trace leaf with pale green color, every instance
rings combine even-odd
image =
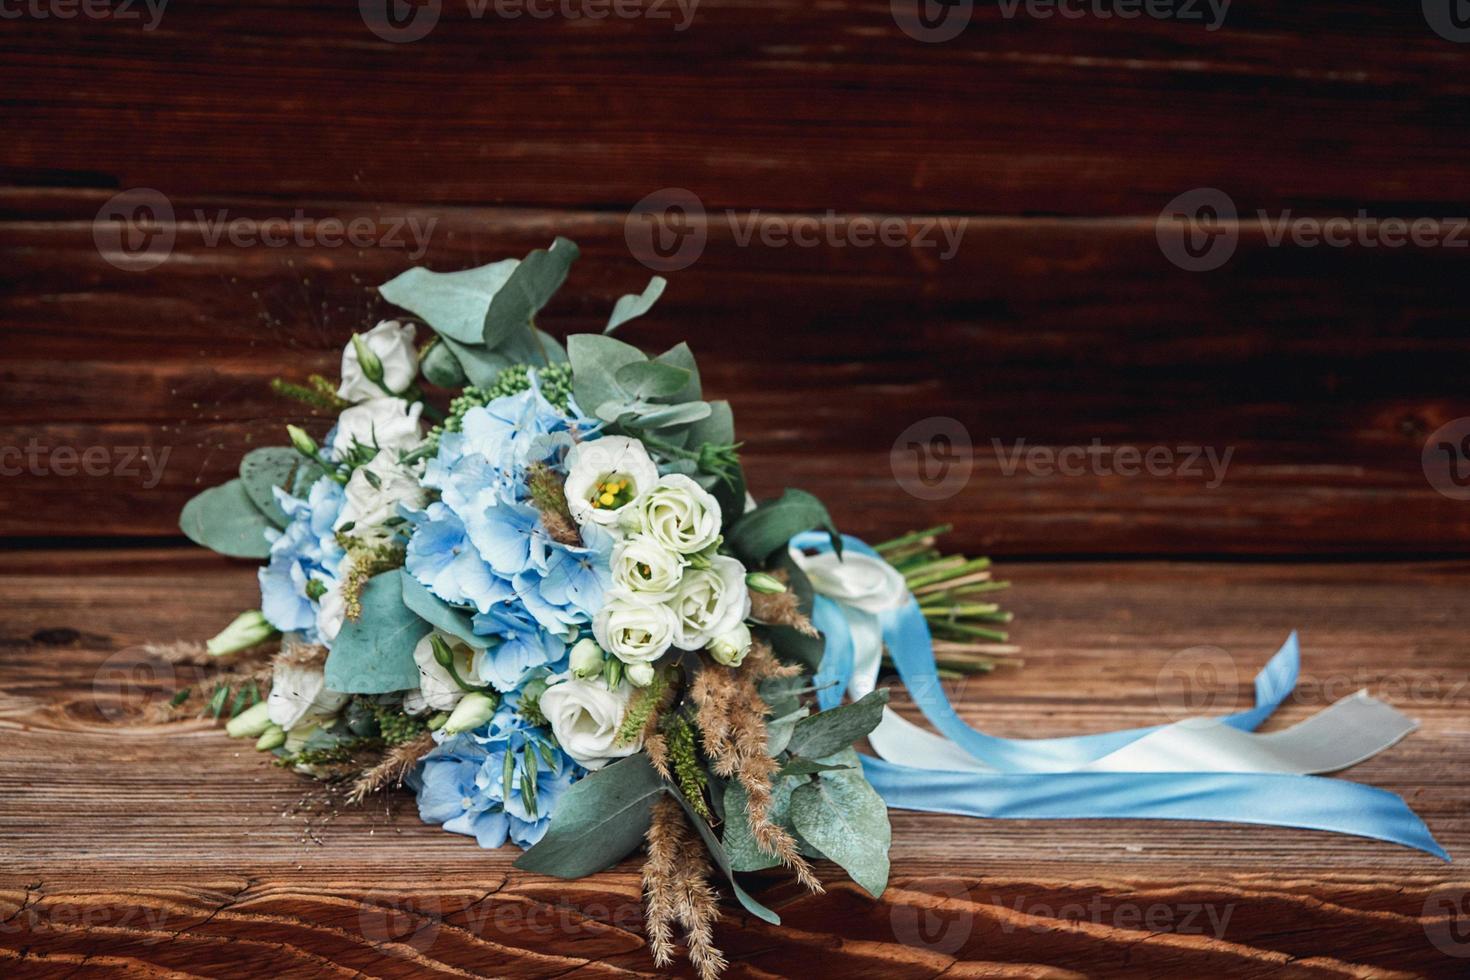
[[[615,379],[616,372],[625,365],[645,361],[646,357],[639,349],[614,338],[596,334],[575,334],[568,338],[567,349],[573,371],[573,388],[577,404],[588,412],[595,412],[598,407],[610,402],[624,403],[631,400]]]
[[[797,489],[787,489],[779,499],[762,503],[736,520],[726,535],[726,543],[748,568],[762,568],[774,553],[786,547],[791,538],[798,534],[815,529],[827,530],[836,552],[841,553],[841,539],[824,505],[813,495]]]
[[[635,411],[634,425],[652,431],[696,422],[706,417],[710,410],[708,403],[702,402],[690,402],[676,405],[647,405]]]
[[[712,857],[724,872],[737,899],[748,911],[767,922],[776,925],[780,924],[779,916],[758,901],[741,887],[735,877],[735,869],[725,848],[704,819],[696,813],[682,793],[674,786],[668,784],[667,789],[684,807],[686,815],[699,833]]]
[[[258,559],[268,557],[271,545],[265,536],[266,530],[273,527],[272,523],[252,501],[241,479],[236,479],[204,491],[187,502],[180,515],[180,529],[195,543],[227,556]]]
[[[462,366],[451,348],[440,337],[423,354],[420,359],[420,368],[425,379],[436,386],[447,388],[460,388],[467,382],[468,378]]]
[[[812,775],[828,772],[854,769],[854,765],[844,764],[830,764],[797,756],[793,756],[786,761],[777,773],[777,777]]]
[[[866,780],[859,769],[825,772],[820,778],[797,787],[791,794],[789,813],[792,824],[803,841],[845,869],[852,879],[876,898],[885,890],[890,868],[888,854],[891,841],[891,831],[886,804]]]
[[[534,250],[515,267],[508,279],[492,298],[483,319],[482,331],[478,339],[489,349],[495,349],[515,333],[534,326],[534,318],[565,281],[571,264],[580,254],[577,246],[567,238],[557,237],[548,250]]]
[[[495,349],[497,353],[518,364],[543,365],[562,363],[567,362],[567,354],[562,345],[551,335],[539,329],[514,332]]]
[[[440,273],[421,267],[412,268],[379,287],[379,291],[389,302],[415,313],[440,335],[464,343],[477,344],[483,341],[485,320],[493,299],[512,277],[520,263],[517,259],[507,259],[479,267],[456,272]]]
[[[655,362],[687,370],[691,374],[688,382],[681,388],[667,397],[671,403],[680,403],[700,400],[702,396],[702,387],[699,371],[693,353],[686,342],[681,342],[655,358]]]
[[[840,752],[873,730],[881,720],[883,711],[889,700],[889,691],[885,688],[879,688],[856,702],[827,709],[797,723],[795,730],[787,748],[792,754],[818,759]]]
[[[640,845],[651,822],[651,807],[667,787],[642,752],[592,773],[572,785],[558,800],[552,822],[544,838],[514,861],[516,868],[563,878],[581,878],[612,866]]]
[[[510,358],[502,354],[488,350],[480,344],[464,344],[447,337],[441,337],[442,343],[451,350],[470,383],[479,387],[488,387],[494,384],[501,372],[513,363]]]
[[[305,458],[292,447],[260,447],[245,454],[240,465],[240,477],[245,490],[252,503],[277,527],[284,528],[290,520],[275,499],[273,491],[278,487],[289,492],[293,484],[293,477]]]
[[[665,279],[659,276],[653,276],[642,294],[630,294],[620,297],[616,302],[603,333],[611,334],[622,324],[647,313],[661,296],[666,288],[667,283]]]
[[[654,361],[639,361],[626,364],[614,371],[614,378],[617,384],[633,398],[643,400],[669,396],[683,388],[692,376],[690,370]]]
[[[440,631],[455,637],[476,649],[485,649],[492,642],[492,638],[475,634],[472,629],[472,613],[467,610],[456,608],[432,593],[410,574],[405,571],[401,576],[402,599],[408,609]]]
[[[751,832],[747,815],[748,795],[738,780],[732,779],[727,785],[723,802],[726,814],[723,843],[733,870],[743,872],[759,871],[780,865],[780,859],[762,850]],[[773,781],[771,803],[767,811],[767,817],[772,823],[790,830],[789,805],[793,790],[803,779],[782,777]]]
[[[707,443],[718,445],[730,445],[735,443],[735,430],[731,406],[727,401],[719,400],[705,403],[711,408],[709,414],[691,426],[688,435],[688,446],[697,447]]]
[[[418,688],[420,678],[413,654],[415,646],[430,631],[431,625],[407,607],[403,598],[402,569],[395,569],[374,576],[363,589],[361,597],[362,613],[358,619],[344,622],[327,659],[325,668],[326,686],[332,690],[347,693],[383,693]]]

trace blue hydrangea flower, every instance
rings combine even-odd
[[[490,721],[475,731],[448,737],[437,736],[441,743],[424,757],[410,781],[417,791],[420,816],[427,823],[439,823],[448,831],[475,837],[481,847],[499,847],[508,839],[526,849],[544,836],[560,796],[585,771],[557,747],[546,730],[529,724],[517,711],[518,697],[512,696],[503,701]],[[534,776],[534,799],[525,798],[524,787]]]
[[[262,611],[268,621],[281,632],[300,631],[308,642],[318,642],[316,623],[318,603],[307,594],[308,585],[314,580],[329,588],[337,583],[337,572],[345,553],[337,542],[333,527],[345,501],[343,487],[325,475],[313,484],[304,500],[276,488],[276,501],[291,520],[283,531],[267,530],[271,545],[269,563],[257,572],[262,594]]]

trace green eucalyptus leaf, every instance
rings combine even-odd
[[[672,403],[680,403],[700,400],[702,396],[702,387],[699,371],[693,354],[687,343],[681,342],[655,358],[655,362],[679,368],[691,373],[688,382],[680,389],[666,397]]]
[[[516,868],[563,878],[580,878],[608,868],[640,846],[651,821],[652,804],[667,788],[642,752],[596,771],[572,785],[558,800],[553,821],[544,838],[514,861]]]
[[[349,693],[383,693],[417,688],[421,680],[413,655],[415,645],[430,632],[431,625],[407,607],[403,599],[402,568],[375,575],[362,590],[361,601],[362,613],[358,619],[345,621],[333,645],[325,666],[326,685],[332,690]]]
[[[456,272],[441,273],[420,267],[410,269],[379,287],[379,291],[389,302],[415,313],[440,335],[464,343],[480,343],[484,335],[484,323],[493,299],[511,278],[520,264],[517,259],[507,259],[479,267]]]
[[[793,536],[814,529],[826,530],[831,537],[835,550],[841,555],[841,539],[824,505],[813,495],[797,489],[786,489],[780,499],[763,503],[734,522],[726,536],[726,543],[748,568],[762,568],[774,553],[785,548]]]
[[[500,290],[495,293],[484,316],[481,334],[478,338],[488,349],[495,349],[514,334],[534,326],[534,317],[546,304],[565,281],[571,264],[580,254],[577,245],[566,238],[557,237],[548,250],[534,250],[518,264]]]
[[[683,806],[688,818],[699,833],[712,857],[726,875],[733,892],[745,909],[770,924],[779,925],[781,920],[778,915],[763,905],[741,887],[735,877],[736,871],[726,850],[704,819],[695,812],[681,792],[670,784],[667,789]]]
[[[637,418],[633,424],[649,430],[656,430],[696,422],[706,417],[711,410],[707,402],[689,402],[676,405],[648,405],[645,410],[636,412]]]
[[[437,629],[461,640],[475,649],[484,649],[489,646],[491,638],[474,634],[472,627],[472,613],[467,610],[456,608],[432,593],[407,571],[401,575],[402,600],[408,609]]]
[[[666,280],[659,276],[653,276],[642,294],[630,294],[622,296],[617,300],[603,333],[611,334],[622,324],[647,313],[661,296],[667,284]]]
[[[576,334],[568,338],[567,349],[573,372],[573,391],[577,403],[585,411],[593,411],[607,402],[626,402],[630,397],[615,380],[616,372],[625,365],[645,361],[646,357],[639,349],[614,338],[596,334]]]
[[[865,736],[879,724],[890,694],[886,688],[879,688],[856,702],[827,709],[797,723],[787,749],[793,754],[816,759],[825,757],[851,747],[852,743]]]
[[[748,795],[738,780],[732,779],[727,785],[723,801],[726,815],[723,842],[733,870],[741,872],[758,871],[777,866],[781,863],[779,858],[764,851],[757,843],[750,829],[747,813]],[[788,830],[793,830],[789,817],[789,805],[793,791],[803,780],[797,777],[773,779],[771,803],[766,815],[771,822]]]
[[[270,545],[264,534],[272,523],[252,501],[241,479],[236,478],[220,486],[207,489],[187,502],[180,515],[180,527],[184,534],[197,544],[227,556],[259,559],[269,557]]]
[[[709,414],[692,425],[689,431],[688,444],[692,447],[697,447],[707,443],[718,445],[730,445],[736,443],[732,409],[728,401],[719,400],[705,403],[711,408]]]
[[[810,775],[836,771],[850,770],[856,767],[850,764],[830,764],[797,756],[793,756],[786,761],[777,773],[777,777]]]
[[[824,640],[820,637],[813,637],[790,626],[760,626],[759,630],[761,635],[772,647],[779,660],[788,664],[798,664],[814,674],[818,671],[825,651]]]
[[[692,375],[689,370],[656,361],[631,362],[614,371],[615,381],[625,390],[636,399],[650,399],[669,396],[685,387]]]
[[[539,329],[528,331],[516,331],[496,348],[496,353],[515,363],[541,365],[563,363],[567,361],[567,354],[562,344],[549,334]]]
[[[451,350],[468,380],[473,386],[486,387],[493,385],[502,371],[513,363],[508,357],[500,353],[490,351],[478,344],[464,344],[447,337],[441,337],[442,343]]]
[[[275,499],[273,491],[278,487],[290,493],[297,468],[304,462],[304,457],[292,447],[260,447],[245,454],[240,465],[240,478],[247,494],[254,505],[277,527],[284,528],[290,520]]]
[[[799,785],[791,794],[789,812],[791,822],[803,841],[845,869],[852,879],[876,898],[885,890],[889,872],[888,852],[891,842],[891,829],[886,805],[858,770],[824,772],[819,779]]]
[[[420,368],[425,379],[436,386],[447,388],[459,388],[466,384],[468,378],[461,364],[451,348],[440,339],[436,339],[423,353],[420,358]]]

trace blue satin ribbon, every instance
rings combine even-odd
[[[1404,844],[1450,861],[1421,819],[1395,794],[1359,783],[1313,776],[1251,773],[1071,772],[1164,726],[1155,726],[1060,738],[1007,740],[971,728],[958,716],[940,685],[928,625],[912,594],[902,607],[878,613],[884,644],[918,707],[935,728],[978,760],[999,771],[993,774],[926,770],[862,756],[865,775],[890,807],[984,817],[1037,819],[1108,818],[1208,820],[1324,830]],[[850,627],[837,602],[817,595],[812,618],[826,639],[825,655],[817,676],[819,704],[825,709],[839,703],[853,673],[854,645]],[[1301,657],[1295,631],[1255,678],[1255,706],[1220,720],[1242,731],[1252,731],[1269,717],[1296,685]],[[807,551],[831,551],[830,538],[815,532],[796,536],[791,544]],[[881,559],[877,552],[856,538],[843,536],[843,549]]]

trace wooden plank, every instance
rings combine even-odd
[[[764,493],[799,484],[826,498],[852,531],[877,534],[952,519],[963,529],[956,544],[1011,554],[1217,553],[1458,554],[1470,550],[1470,522],[1461,503],[1435,492],[1420,459],[1427,434],[1470,411],[1462,380],[1469,343],[1460,327],[1459,252],[1425,249],[1402,251],[1271,249],[1260,233],[1244,234],[1236,258],[1213,274],[1175,270],[1158,251],[1151,220],[1120,221],[974,219],[951,262],[915,249],[742,248],[732,228],[715,223],[699,261],[677,274],[656,314],[627,328],[628,338],[655,350],[687,338],[700,356],[707,390],[734,403],[754,485]],[[101,475],[57,475],[45,461],[7,476],[0,534],[173,535],[176,510],[197,488],[227,479],[245,448],[280,442],[284,423],[303,420],[303,409],[269,395],[268,379],[334,371],[344,337],[390,311],[371,290],[412,262],[401,249],[215,246],[194,211],[256,220],[291,213],[260,199],[177,200],[177,241],[168,262],[145,272],[121,271],[99,257],[90,225],[105,193],[9,190],[0,200],[9,216],[0,253],[12,273],[0,296],[7,339],[0,352],[0,447],[102,447],[114,468]],[[651,273],[627,254],[622,214],[465,208],[433,210],[321,202],[305,209],[310,219],[436,220],[425,263],[451,270],[542,246],[557,232],[578,239],[585,252],[567,289],[542,319],[555,333],[598,328],[616,296],[639,289]],[[891,455],[913,467],[901,437],[911,425],[942,416],[959,420],[973,441],[975,473],[941,501],[913,498],[896,477]],[[1093,446],[1170,449],[1181,472],[1123,476],[1110,461],[1071,475],[1018,461],[1017,450]],[[160,476],[121,455],[133,446],[167,459]],[[1230,458],[1221,478],[1202,455],[1183,472],[1192,445]]]
[[[0,786],[0,959],[25,976],[309,973],[324,975],[651,975],[640,931],[636,863],[577,883],[515,872],[515,850],[480,851],[470,841],[419,824],[410,800],[344,812],[307,830],[309,810],[296,810],[308,785],[201,722],[147,725],[142,712],[184,678],[124,672],[145,639],[204,637],[254,596],[251,570],[197,552],[157,551],[13,552],[0,579],[0,736],[7,746]],[[1461,976],[1468,948],[1449,925],[1470,890],[1464,871],[1404,848],[1306,831],[1167,822],[991,821],[896,813],[891,889],[877,903],[835,880],[828,896],[803,898],[774,878],[760,889],[787,922],[771,928],[729,908],[718,930],[736,977],[848,974],[861,977],[1004,976]],[[1269,727],[1288,725],[1363,685],[1420,720],[1420,731],[1346,775],[1405,795],[1452,854],[1470,848],[1470,785],[1460,764],[1470,680],[1463,630],[1470,565],[1461,564],[1050,564],[1008,567],[1027,666],[974,680],[950,692],[966,719],[1002,736],[1063,734],[1163,721],[1179,709],[1172,668],[1195,663],[1193,701],[1218,711],[1250,699],[1249,679],[1292,626],[1303,630],[1303,682]]]
[[[1232,5],[1222,29],[1165,21],[1006,17],[997,5],[975,4],[970,26],[950,43],[921,43],[903,34],[885,3],[702,0],[685,30],[681,18],[500,17],[471,15],[487,5],[443,0],[440,26],[417,43],[389,44],[368,31],[356,5],[202,2],[169,8],[156,29],[85,18],[31,24],[3,39],[0,78],[12,137],[0,147],[0,165],[20,184],[158,187],[168,193],[234,193],[243,187],[288,199],[316,196],[394,199],[441,203],[505,203],[552,207],[625,206],[664,186],[688,186],[711,205],[849,211],[960,213],[1098,215],[1151,213],[1188,187],[1218,186],[1257,206],[1434,207],[1460,203],[1469,139],[1465,49],[1434,34],[1417,5],[1312,2]]]

